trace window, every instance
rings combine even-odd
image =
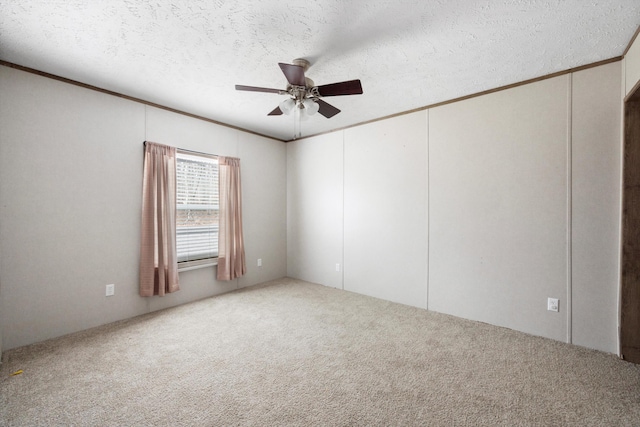
[[[200,155],[178,151],[176,166],[176,240],[178,263],[207,260],[218,256],[219,205],[218,182],[218,159],[214,156]]]

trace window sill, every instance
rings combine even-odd
[[[218,258],[211,258],[202,260],[182,262],[178,264],[178,273],[207,267],[216,266],[218,263]]]

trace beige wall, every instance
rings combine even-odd
[[[640,56],[637,41],[623,61],[437,108],[286,144],[0,66],[0,334],[3,350],[280,277],[284,274],[377,297],[488,322],[610,352],[617,352],[617,282],[619,234],[620,94],[640,79],[633,77]],[[182,291],[163,298],[142,299],[136,294],[142,159],[141,143],[144,139],[242,158],[248,274],[232,283],[216,283],[213,268],[181,273]],[[546,312],[546,296],[560,298],[561,313]],[[116,296],[105,298],[103,286],[116,283]]]
[[[426,279],[427,245],[426,224],[426,147],[424,143],[426,128],[426,115],[424,111],[358,127],[288,143],[288,274],[293,277],[418,307],[426,307],[426,290],[422,285]],[[336,264],[340,264],[340,272],[336,271]]]
[[[621,114],[620,89],[622,85],[621,74],[621,61],[574,73],[572,77],[572,131],[571,135],[572,153],[571,159],[572,179],[571,195],[572,199],[572,255],[571,259],[572,271],[572,343],[611,352],[618,352],[618,309],[620,224],[621,210]]]
[[[426,294],[423,284],[426,279],[427,253],[427,196],[425,182],[427,175],[427,155],[425,142],[426,126],[426,115],[423,111],[344,130],[344,136],[344,289],[396,302],[426,308]]]
[[[566,340],[566,333],[567,233],[567,177],[568,75],[551,79],[432,109],[429,113],[429,188],[430,218],[429,309],[560,340]],[[561,313],[547,312],[547,297],[560,298]]]
[[[324,136],[287,143],[287,270],[289,276],[341,289],[343,288],[343,200],[344,194],[343,165],[343,132],[335,132]]]
[[[286,272],[286,147],[280,142],[256,136],[9,68],[0,66],[0,241],[1,325],[4,350],[209,296],[283,276]],[[214,280],[215,267],[180,273],[181,291],[164,297],[140,298],[138,294],[139,231],[143,151],[142,143],[145,139],[193,150],[241,157],[243,197],[248,274],[243,278],[225,284]],[[105,284],[115,283],[115,296],[105,298]],[[263,258],[263,268],[256,267],[257,258]]]
[[[323,279],[344,253],[344,289],[611,352],[617,352],[617,304],[620,201],[619,196],[621,66],[619,62],[407,115],[288,144],[289,237],[312,234],[314,239],[296,239],[296,251],[289,250],[289,275],[332,286],[336,283]],[[328,226],[341,224],[340,213],[333,209],[331,224],[324,223],[322,207],[306,201],[315,193],[343,194],[343,235],[322,232]],[[310,168],[314,158],[329,158],[344,169]],[[560,299],[560,313],[547,311],[547,297]],[[333,176],[325,187],[322,183],[326,172]]]

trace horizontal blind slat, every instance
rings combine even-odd
[[[218,163],[217,159],[189,154],[178,153],[176,166],[177,202],[176,207],[178,211],[176,241],[179,262],[204,259],[218,256],[218,221],[219,199]]]

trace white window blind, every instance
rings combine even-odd
[[[203,156],[178,151],[177,156],[176,173],[177,199],[176,206],[177,210],[176,221],[176,239],[178,262],[184,262],[200,260],[217,257],[218,250],[219,205],[218,182],[218,161],[216,157]]]

